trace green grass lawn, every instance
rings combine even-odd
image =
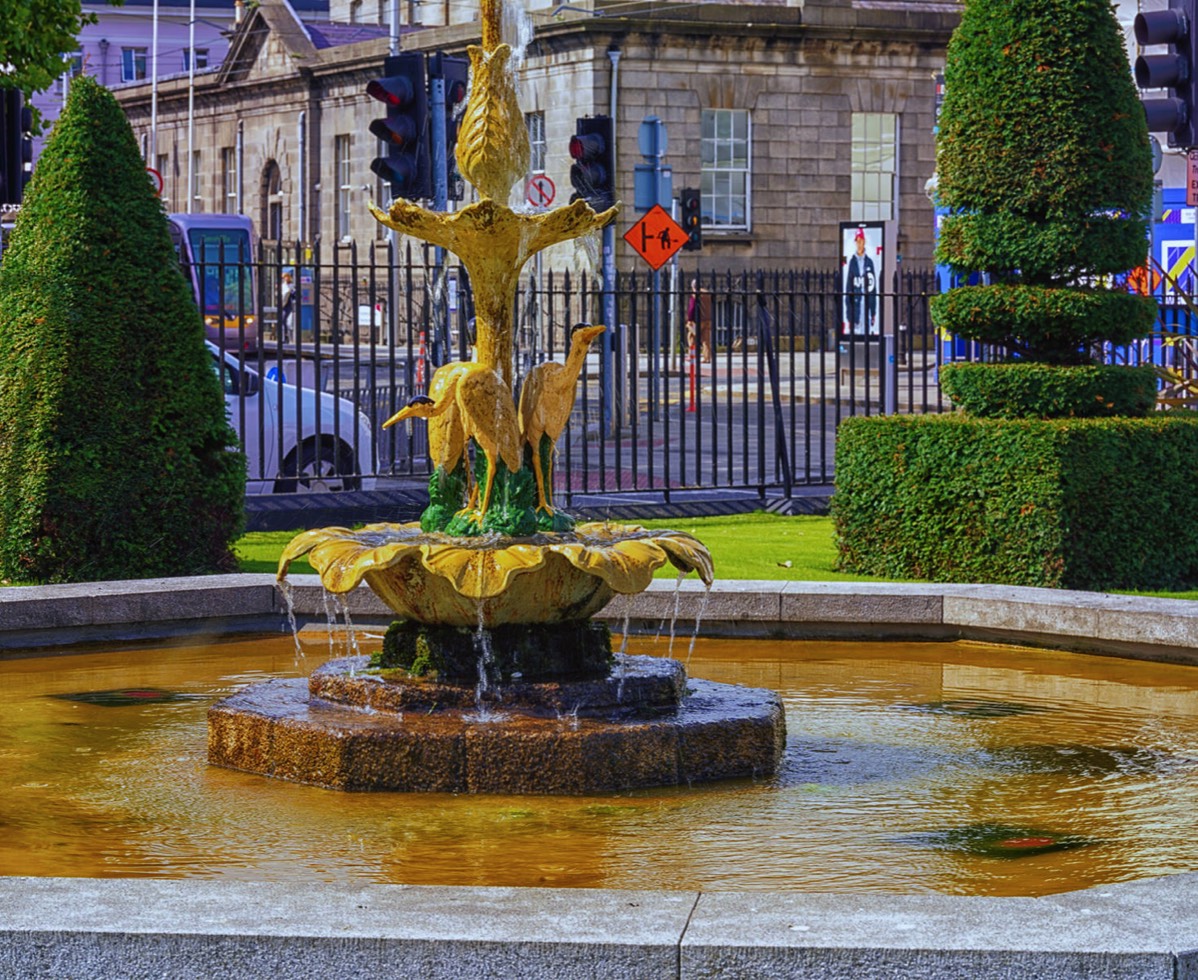
[[[831,517],[781,516],[758,512],[745,515],[631,522],[650,528],[663,528],[687,532],[700,539],[712,554],[717,578],[798,581],[882,581],[877,578],[838,572]],[[283,549],[298,531],[248,533],[237,542],[236,550],[243,572],[274,572]],[[1198,590],[1185,592],[1161,592],[1133,593],[1175,598],[1198,599]],[[300,560],[292,564],[291,571],[297,574],[312,573],[307,561]],[[668,565],[657,573],[658,577],[673,578],[677,572]]]

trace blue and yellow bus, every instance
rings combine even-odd
[[[220,214],[170,214],[169,228],[184,274],[192,284],[195,297],[204,321],[207,338],[223,349],[251,351],[258,349],[259,320],[254,279],[254,234],[251,219],[242,215]]]

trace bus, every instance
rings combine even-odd
[[[225,350],[255,351],[258,346],[259,320],[254,282],[254,236],[252,221],[247,216],[228,214],[175,214],[168,215],[170,233],[185,276],[192,285],[197,304],[203,317],[207,339]]]

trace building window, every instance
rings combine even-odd
[[[163,183],[163,187],[160,196],[166,209],[170,212],[171,191],[174,189],[173,182],[169,180],[170,174],[169,170],[170,164],[170,156],[167,154],[159,154],[155,168]],[[154,181],[154,186],[157,190],[157,181]]]
[[[704,109],[701,118],[701,163],[702,221],[705,228],[737,230],[750,230],[750,118],[747,110]]]
[[[349,7],[349,22],[352,24],[362,23],[363,0],[351,0]]]
[[[122,51],[122,82],[127,82],[146,79],[147,75],[147,47],[124,47]]]
[[[852,118],[851,179],[851,221],[887,221],[893,219],[894,178],[897,172],[897,116],[889,113],[854,113]]]
[[[238,213],[237,202],[237,179],[236,150],[233,146],[221,149],[222,210],[226,213],[233,214]]]
[[[529,137],[531,153],[530,158],[530,173],[543,173],[545,169],[546,152],[547,146],[545,132],[545,119],[543,111],[525,113],[525,119]]]
[[[334,169],[337,187],[336,226],[336,236],[340,239],[350,238],[352,176],[350,151],[352,138],[348,135],[340,135],[335,138],[334,155]]]
[[[195,70],[201,70],[206,69],[209,64],[209,49],[203,48],[195,48]],[[183,71],[190,71],[190,50],[186,48],[183,51]]]
[[[201,192],[201,151],[193,150],[192,157],[191,186],[189,190],[189,196],[192,203],[192,211],[203,212],[203,200]]]

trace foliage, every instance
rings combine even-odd
[[[850,418],[841,425],[836,452],[837,492],[832,501],[840,565],[845,570],[889,577],[1061,587],[1097,590],[1193,587],[1198,581],[1198,517],[1191,513],[1191,461],[1198,456],[1198,417],[1161,415],[1140,419],[974,419],[955,414],[946,416]]]
[[[110,91],[82,76],[72,85],[67,104],[27,189],[0,275],[0,576],[22,580],[75,581],[213,572],[236,567],[230,547],[242,523],[245,465],[225,416],[224,398],[203,340],[202,323],[172,247],[162,206],[152,191],[130,126]]]
[[[1091,289],[1083,300],[1067,300],[1068,287],[1083,279],[1126,271],[1144,262],[1153,183],[1146,123],[1130,75],[1122,34],[1108,0],[968,0],[948,49],[937,149],[938,199],[951,213],[944,219],[936,257],[960,274],[989,273],[992,283],[971,288],[971,295],[935,304],[936,324],[954,334],[990,342],[1005,342],[1025,358],[1058,363],[1085,363],[1090,340],[1138,337],[1150,327],[1147,299],[1102,301]],[[1050,301],[1049,290],[1065,294]]]
[[[77,37],[83,25],[97,23],[95,12],[84,12],[80,0],[0,0],[0,64],[6,65],[5,86],[21,89],[28,96],[47,89],[69,65],[63,56],[78,49]],[[121,6],[124,0],[107,0],[113,6]]]
[[[1076,363],[1086,360],[1087,350],[1104,341],[1121,346],[1146,335],[1151,330],[1159,311],[1153,297],[1100,289],[1070,289],[1024,284],[1006,284],[995,286],[960,286],[930,299],[930,310],[938,325],[957,324],[957,332],[981,342],[1003,345],[1015,352],[1048,363]]]
[[[940,369],[941,389],[956,405],[975,417],[1024,418],[1146,416],[1154,409],[1158,381],[1156,369],[1150,365],[1135,367],[1104,365],[1060,367],[1027,362],[1006,364],[960,363],[946,365]]]

